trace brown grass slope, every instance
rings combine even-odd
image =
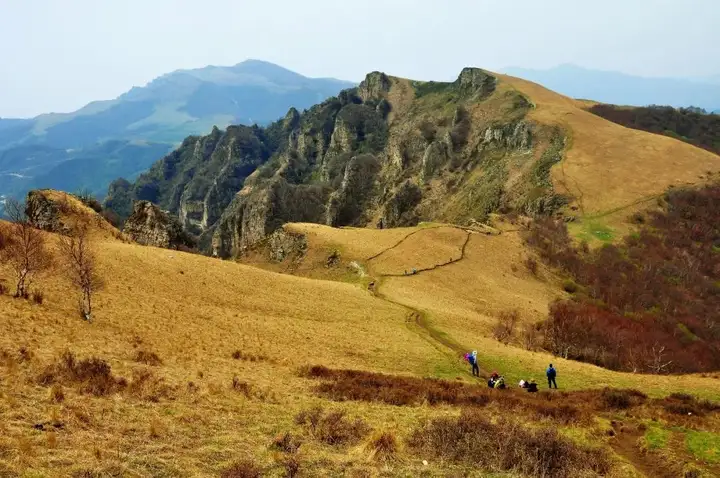
[[[610,386],[638,388],[656,396],[689,390],[709,398],[720,398],[720,381],[698,375],[672,376],[657,376],[614,372],[591,365],[558,358],[546,353],[529,351],[522,348],[520,337],[512,345],[504,345],[491,338],[491,331],[500,313],[516,310],[520,313],[519,336],[525,326],[546,318],[549,304],[555,299],[565,296],[560,281],[553,272],[541,267],[537,276],[530,273],[523,263],[530,253],[519,234],[511,224],[498,222],[498,229],[506,229],[502,234],[495,236],[472,232],[465,248],[462,260],[413,275],[403,276],[404,271],[447,262],[450,256],[460,256],[464,229],[449,225],[425,225],[400,230],[340,229],[308,224],[290,224],[285,227],[308,237],[308,252],[293,273],[318,277],[337,277],[337,270],[343,270],[342,278],[357,276],[349,265],[352,261],[360,264],[367,275],[363,284],[375,279],[377,295],[422,314],[420,335],[447,338],[457,350],[440,347],[453,358],[450,368],[444,363],[438,363],[434,371],[442,376],[453,376],[464,372],[464,365],[458,350],[477,349],[481,358],[481,366],[486,372],[495,369],[507,375],[511,382],[532,378],[542,379],[547,363],[554,362],[563,372],[563,386],[567,389],[583,389]],[[328,254],[336,250],[343,250],[340,263],[332,268],[325,265]],[[266,259],[266,267],[279,268]],[[397,241],[401,230],[405,239]]]
[[[662,194],[670,185],[697,184],[707,173],[720,171],[720,157],[711,153],[671,138],[626,128],[599,117],[585,110],[586,102],[574,100],[530,82],[509,76],[499,75],[501,80],[531,98],[536,105],[530,114],[531,118],[541,123],[562,126],[571,136],[564,160],[552,169],[553,182],[560,192],[564,191],[575,198],[583,214],[593,216],[629,206],[644,199]]]

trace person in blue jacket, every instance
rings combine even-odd
[[[557,388],[556,378],[557,372],[555,368],[554,368],[552,364],[549,364],[549,366],[547,370],[546,369],[546,374],[548,381],[549,388],[552,388],[553,384],[555,387],[556,390]]]
[[[472,375],[474,376],[478,376],[479,378],[479,367],[477,359],[477,351],[473,351],[472,353],[468,353],[465,357],[472,367]]]

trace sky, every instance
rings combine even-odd
[[[110,99],[172,70],[217,65],[232,65],[251,58],[273,62],[307,76],[330,77],[358,81],[374,69],[419,80],[453,80],[465,65],[497,70],[507,66],[546,68],[565,63],[574,63],[588,68],[619,71],[640,76],[699,77],[720,75],[720,6],[716,0],[360,0],[0,0],[0,117],[30,117],[41,113],[74,111],[92,100]]]

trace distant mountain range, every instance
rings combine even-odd
[[[645,106],[654,104],[678,107],[696,106],[709,111],[720,111],[720,77],[701,79],[657,78],[639,77],[617,72],[592,70],[569,64],[565,64],[546,70],[537,70],[514,67],[503,69],[504,73],[526,79],[568,96],[621,105]]]
[[[120,176],[134,178],[188,136],[209,133],[214,125],[223,128],[231,124],[267,124],[283,116],[291,106],[302,110],[337,94],[355,83],[325,78],[309,78],[273,64],[256,60],[249,60],[230,67],[209,66],[201,69],[180,70],[161,76],[143,87],[135,87],[113,100],[93,102],[74,112],[45,114],[31,119],[0,119],[0,196],[19,195],[32,187],[46,187],[73,191],[80,188],[87,188],[101,195],[106,191],[110,179]]]

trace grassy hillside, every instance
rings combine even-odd
[[[387,230],[337,229],[311,224],[289,225],[288,232],[308,235],[307,256],[297,265],[317,279],[278,273],[227,261],[126,243],[103,221],[93,237],[99,270],[106,283],[96,298],[92,325],[77,318],[75,292],[58,271],[47,274],[35,285],[45,293],[42,305],[0,295],[0,384],[0,471],[7,476],[340,476],[439,476],[451,471],[461,474],[515,470],[517,476],[632,476],[649,462],[633,442],[647,431],[657,459],[653,469],[666,473],[684,467],[661,455],[669,449],[655,437],[670,434],[689,443],[675,448],[673,456],[695,461],[694,469],[712,471],[718,420],[709,403],[660,398],[674,391],[691,391],[706,397],[720,398],[717,379],[698,377],[654,377],[610,372],[505,345],[486,338],[492,316],[508,307],[521,307],[523,322],[530,322],[549,299],[559,294],[551,278],[542,281],[499,257],[521,259],[525,251],[510,225],[497,224],[507,232],[495,237],[442,225]],[[592,389],[607,384],[641,389],[651,395],[590,391],[535,396],[519,390],[491,391],[473,381],[460,355],[471,348],[478,348],[483,375],[497,367],[513,385],[520,377],[540,379],[548,360],[556,361],[563,391]],[[503,434],[518,445],[510,462],[478,461],[484,455],[455,445],[466,441],[494,449],[497,432],[475,436],[491,417],[506,416]],[[564,450],[556,468],[532,454],[538,443]],[[70,216],[95,222],[94,212],[68,197]],[[339,281],[334,273],[354,261],[368,274],[364,279],[355,267]],[[673,412],[678,402],[699,416],[683,418]],[[334,372],[322,367],[299,370],[303,364],[367,372]],[[449,442],[439,442],[441,430],[459,436]],[[12,290],[11,271],[3,265],[0,272]],[[421,272],[404,276],[405,263]],[[48,198],[62,202],[61,193],[45,192]],[[339,259],[328,267],[327,250]],[[451,381],[429,381],[422,377],[445,377]],[[48,245],[53,248],[57,237],[47,234]],[[376,280],[375,290],[367,290],[368,279]]]
[[[535,107],[530,114],[531,118],[545,124],[558,125],[568,133],[564,160],[552,168],[552,179],[556,190],[574,199],[565,213],[578,219],[571,226],[571,232],[577,236],[596,242],[620,237],[629,230],[626,219],[635,211],[646,208],[666,191],[668,187],[702,183],[720,171],[720,156],[671,138],[625,127],[606,120],[585,110],[587,104],[560,95],[528,81],[504,76],[507,83],[532,99]]]

